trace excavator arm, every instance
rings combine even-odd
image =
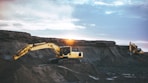
[[[60,47],[56,45],[53,43],[48,43],[44,42],[42,43],[30,44],[26,45],[23,49],[19,50],[17,54],[13,56],[13,59],[16,60],[28,53],[30,51],[34,51],[42,49],[49,48],[54,49],[55,53],[56,51],[57,56],[56,56],[57,58],[59,54],[60,56]]]

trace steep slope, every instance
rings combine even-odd
[[[56,44],[61,45],[65,45],[65,44],[62,39],[50,38],[43,38],[31,36],[30,34],[26,33],[19,32],[5,31],[0,30],[0,82],[3,83],[57,83],[85,83],[89,82],[92,83],[96,83],[101,82],[106,83],[110,82],[115,83],[130,83],[132,82],[137,83],[142,82],[140,83],[147,82],[148,82],[148,73],[147,69],[148,65],[148,57],[147,55],[135,56],[130,56],[128,52],[128,46],[120,46],[116,45],[114,41],[86,41],[82,40],[76,41],[75,46],[74,44],[73,48],[77,48],[84,53],[84,58],[80,59],[81,63],[65,64],[53,64],[49,63],[49,59],[55,58],[55,54],[53,50],[49,49],[45,49],[27,53],[27,54],[18,60],[16,61],[11,61],[12,57],[16,52],[27,44],[29,43],[44,42],[53,42]]]

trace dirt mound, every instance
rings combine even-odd
[[[0,59],[0,79],[1,83],[9,83],[14,81],[14,74],[17,70],[18,69],[20,68],[20,64],[19,64],[15,62],[8,61],[6,60]]]
[[[130,56],[128,50],[128,46],[119,46],[113,41],[88,41],[80,40],[75,42],[75,45],[73,45],[73,48],[77,48],[84,53],[84,58],[79,60],[82,63],[76,64],[53,64],[49,63],[49,59],[55,58],[55,54],[53,50],[49,49],[45,49],[31,52],[28,53],[17,61],[12,61],[12,56],[17,53],[16,52],[27,44],[29,43],[44,42],[53,42],[56,44],[61,45],[65,45],[64,41],[63,39],[49,38],[43,38],[31,36],[30,34],[26,33],[19,32],[5,31],[0,30],[0,82],[3,83],[57,83],[85,83],[89,82],[92,83],[96,83],[101,82],[106,83],[110,82],[115,83],[128,83],[126,82],[130,83],[132,82],[137,83],[141,82],[143,83],[144,81],[148,82],[148,73],[147,69],[148,63],[148,56],[144,55],[142,55]]]

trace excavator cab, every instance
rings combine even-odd
[[[78,48],[76,52],[76,49],[74,52],[71,46],[61,46],[60,49],[60,56],[57,57],[60,58],[78,58],[76,59],[81,58],[83,58],[83,52],[78,51]]]
[[[61,47],[60,50],[60,56],[62,56],[64,55],[62,54],[67,55],[72,51],[70,51],[70,47]]]

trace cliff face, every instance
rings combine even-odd
[[[112,81],[113,83],[132,82],[138,83],[144,80],[147,81],[147,77],[148,73],[147,71],[148,57],[146,56],[130,56],[128,52],[128,46],[119,46],[113,41],[91,41],[77,40],[73,46],[73,48],[77,48],[84,53],[84,58],[79,60],[82,63],[62,64],[53,64],[49,63],[50,59],[55,58],[55,53],[50,49],[45,49],[27,53],[27,54],[18,60],[16,61],[11,61],[12,56],[20,49],[29,43],[49,42],[53,42],[56,44],[61,45],[65,45],[64,41],[63,39],[49,38],[43,38],[32,36],[31,35],[27,33],[19,32],[6,31],[0,30],[0,58],[1,56],[0,63],[0,82],[3,83],[50,83],[81,83],[92,82],[90,83],[105,82]]]

